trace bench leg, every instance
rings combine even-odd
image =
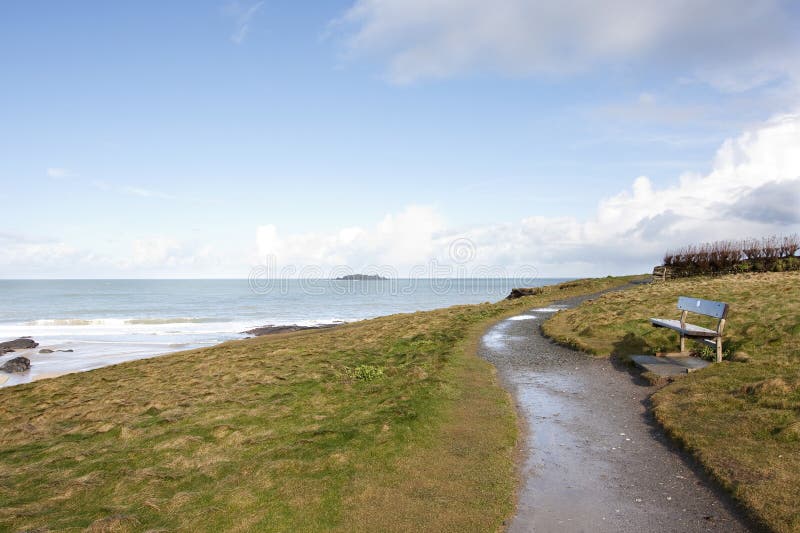
[[[722,352],[722,341],[721,337],[717,337],[716,340],[716,362],[722,362],[723,355]]]
[[[685,352],[685,336],[682,334],[680,334],[680,351],[681,353]]]

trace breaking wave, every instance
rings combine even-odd
[[[202,324],[231,322],[227,319],[214,318],[176,317],[174,318],[93,318],[89,319],[83,318],[43,319],[24,322],[28,326],[113,326],[136,325],[157,325],[180,324]]]

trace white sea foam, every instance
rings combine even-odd
[[[75,337],[149,335],[179,335],[238,334],[253,328],[268,325],[289,325],[312,326],[331,323],[345,322],[338,318],[306,320],[262,321],[225,320],[202,318],[152,318],[92,318],[88,319],[43,319],[17,323],[0,323],[0,338],[28,336],[37,338],[44,337]]]
[[[120,326],[121,325],[135,325],[139,324],[146,325],[177,324],[210,323],[223,322],[227,322],[227,320],[212,318],[178,317],[172,318],[76,318],[44,319],[28,321],[23,325],[34,326],[81,326],[104,325]]]

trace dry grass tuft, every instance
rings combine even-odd
[[[784,434],[789,440],[800,441],[800,421],[789,424],[784,430]]]
[[[754,396],[777,395],[785,395],[791,393],[793,389],[785,380],[779,377],[774,378],[770,378],[746,385],[740,388],[741,392]]]
[[[135,530],[138,523],[134,517],[126,515],[115,515],[103,518],[94,521],[86,530],[89,533],[125,533]]]
[[[745,363],[749,362],[751,360],[751,356],[746,352],[739,350],[734,353],[730,359],[730,360],[734,362]]]

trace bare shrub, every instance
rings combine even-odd
[[[696,245],[688,245],[667,251],[664,256],[664,265],[670,267],[673,273],[679,276],[687,276],[699,274],[757,271],[782,271],[786,269],[797,269],[795,254],[800,250],[800,236],[793,234],[788,236],[769,236],[758,239],[753,238],[736,241],[724,240]]]
[[[723,271],[728,270],[738,263],[741,257],[741,244],[729,240],[713,242],[713,251],[712,253],[714,261],[718,265],[718,270]]]
[[[772,236],[764,237],[762,240],[762,252],[761,250],[762,257],[768,260],[774,260],[780,257],[781,243],[777,236]]]
[[[697,265],[698,261],[698,248],[692,245],[688,245],[683,250],[683,262],[685,266]]]
[[[755,239],[748,239],[743,241],[742,250],[744,255],[746,259],[751,260],[759,259],[761,256],[762,249],[760,240]]]
[[[791,234],[793,235],[784,236],[781,241],[780,246],[780,251],[781,257],[791,257],[795,255],[800,247],[800,236],[797,234]]]

